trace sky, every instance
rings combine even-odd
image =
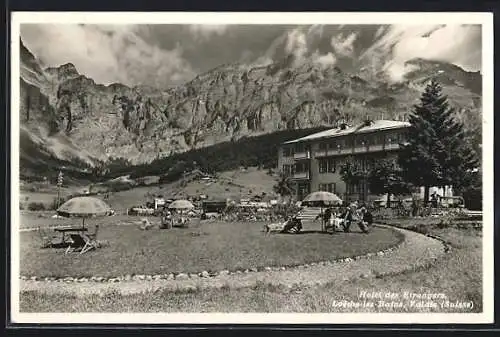
[[[263,65],[289,58],[297,65],[306,62],[312,62],[325,66],[335,65],[346,71],[356,71],[362,69],[384,70],[393,81],[401,81],[409,69],[404,62],[417,57],[426,59],[450,62],[470,71],[481,71],[481,25],[309,25],[305,26],[283,25],[115,25],[71,24],[21,24],[21,38],[24,44],[44,66],[57,66],[67,63],[73,63],[79,72],[102,84],[121,83],[131,86],[138,85],[149,85],[159,87],[167,87],[184,83],[199,74],[226,63],[239,63],[247,65]]]

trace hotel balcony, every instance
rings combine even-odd
[[[353,151],[352,147],[344,147],[342,148],[331,149],[325,150],[319,150],[315,152],[315,157],[318,158],[330,156],[341,155],[349,154],[353,153]]]
[[[365,145],[358,145],[353,148],[353,153],[361,153],[368,152],[369,150],[369,146]]]
[[[374,152],[383,151],[384,149],[384,145],[382,144],[376,144],[374,145],[370,145],[367,147],[367,151]]]
[[[319,149],[314,151],[314,157],[319,158],[333,156],[373,152],[389,151],[394,150],[398,150],[400,147],[398,143],[391,143],[390,142],[383,144],[370,144],[351,146],[345,146],[334,148],[323,149]],[[309,159],[311,155],[307,152],[301,152],[294,155],[294,160],[305,159]]]
[[[325,149],[326,150],[319,150],[314,152],[314,156],[317,158],[318,157],[325,157],[329,155],[329,151]]]
[[[384,145],[384,150],[396,150],[400,148],[399,144],[397,143],[388,143]]]
[[[310,153],[310,151],[306,151],[302,152],[298,152],[294,153],[293,158],[296,160],[306,159],[310,159],[311,158]]]
[[[309,179],[309,172],[296,172],[292,174],[292,179],[297,180],[305,180]]]

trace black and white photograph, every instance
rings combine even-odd
[[[434,323],[493,323],[493,14],[484,13],[76,13],[13,12],[11,36],[11,312],[13,322],[26,323]]]

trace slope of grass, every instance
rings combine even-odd
[[[22,275],[53,276],[63,277],[67,275],[83,277],[100,276],[123,276],[127,274],[161,274],[173,272],[193,272],[244,269],[272,266],[288,266],[333,259],[339,257],[348,257],[370,252],[376,252],[395,245],[402,240],[402,236],[389,229],[376,228],[368,235],[357,232],[339,235],[331,235],[323,233],[306,233],[298,235],[279,235],[265,236],[261,230],[263,223],[240,223],[211,223],[193,224],[191,228],[183,229],[161,230],[157,228],[147,231],[142,231],[136,226],[107,226],[103,224],[99,231],[99,239],[109,241],[110,245],[83,255],[66,255],[59,249],[41,249],[37,232],[21,232],[21,246],[20,263]],[[112,222],[113,216],[105,219]]]
[[[446,257],[440,260],[431,268],[382,278],[360,279],[343,284],[330,284],[318,287],[298,287],[291,289],[262,284],[252,288],[235,289],[225,288],[218,290],[210,289],[201,291],[196,289],[184,292],[151,292],[139,295],[125,296],[115,292],[109,293],[103,297],[93,296],[83,299],[70,296],[60,296],[41,294],[37,292],[21,293],[21,310],[36,312],[42,311],[60,312],[69,310],[73,312],[255,312],[397,312],[401,309],[345,309],[332,307],[333,301],[348,300],[359,300],[358,295],[360,291],[387,292],[401,293],[408,290],[417,293],[444,293],[450,302],[459,301],[472,301],[475,306],[471,309],[440,308],[436,309],[413,309],[414,312],[436,311],[441,312],[482,312],[482,243],[481,231],[472,230],[440,229],[430,224],[427,229],[430,234],[439,235],[452,244],[453,249]]]

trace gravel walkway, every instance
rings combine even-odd
[[[56,293],[72,293],[78,296],[87,296],[91,294],[102,294],[114,290],[118,291],[125,295],[160,290],[186,290],[200,288],[218,288],[227,286],[231,288],[249,287],[261,282],[267,284],[288,286],[301,285],[320,285],[332,282],[340,283],[362,278],[369,278],[400,273],[429,265],[438,258],[445,254],[445,246],[441,241],[412,231],[394,228],[405,235],[405,240],[396,250],[386,253],[380,253],[356,259],[346,259],[341,262],[314,264],[287,270],[277,270],[243,273],[238,273],[227,275],[220,274],[214,277],[205,278],[197,276],[190,278],[169,280],[165,279],[151,280],[134,280],[115,283],[110,282],[102,283],[94,282],[72,283],[42,281],[20,280],[20,291],[26,291],[35,290],[43,292]]]

